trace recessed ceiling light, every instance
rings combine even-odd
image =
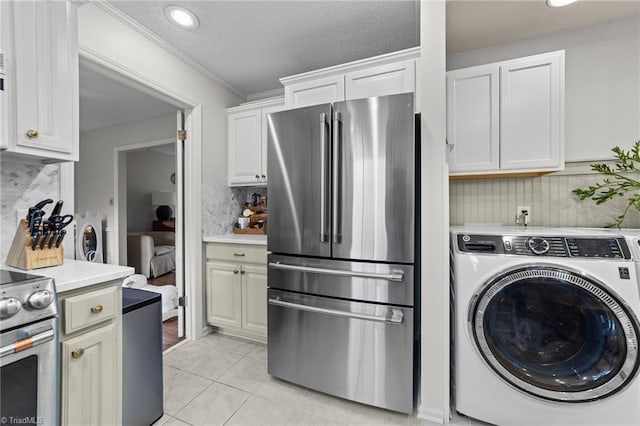
[[[549,7],[559,7],[566,6],[575,2],[579,0],[547,0],[546,2]]]
[[[196,28],[199,24],[197,17],[192,12],[185,8],[180,6],[174,5],[170,5],[165,8],[165,15],[169,18],[171,22],[183,28],[192,29]]]

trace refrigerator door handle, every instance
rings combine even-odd
[[[388,308],[388,315],[381,316],[366,314],[361,314],[345,311],[329,309],[318,307],[294,303],[270,298],[268,300],[268,304],[273,305],[310,312],[356,319],[391,324],[402,324],[404,316],[403,312],[399,309]]]
[[[329,124],[327,121],[327,113],[320,113],[320,138],[321,148],[320,171],[321,175],[320,180],[320,242],[325,243],[329,242],[329,233],[327,227],[327,191],[329,186],[327,181],[329,174],[327,171],[329,155],[328,150],[329,146],[328,135],[328,130]]]
[[[341,186],[341,144],[342,146],[341,133],[342,128],[341,121],[341,112],[334,112],[333,117],[333,141],[332,176],[332,233],[332,244],[339,244],[342,242],[341,225],[341,210],[340,205],[342,184]]]
[[[404,272],[399,270],[394,270],[387,274],[370,272],[332,269],[319,268],[313,267],[295,265],[285,264],[278,262],[270,262],[268,266],[275,269],[288,270],[315,273],[329,275],[366,278],[379,279],[390,281],[399,282],[403,281],[404,277]]]

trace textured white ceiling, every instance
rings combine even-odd
[[[590,25],[640,13],[640,0],[617,1],[613,0],[582,0],[565,7],[553,8],[546,6],[545,0],[531,1],[527,0],[495,1],[473,0],[447,0],[447,52],[451,53],[467,51],[560,32],[573,28]]]
[[[288,1],[140,1],[116,0],[110,3],[205,67],[244,96],[281,88],[279,78],[419,45],[419,2],[398,0],[322,1],[296,0]],[[640,0],[583,0],[564,8],[548,8],[543,0],[510,0],[496,1],[474,0],[447,0],[447,53],[465,51],[554,33],[638,13]],[[169,22],[162,11],[167,4],[181,4],[196,13],[201,25],[195,30],[179,29]]]
[[[419,45],[419,22],[418,3],[414,1],[172,1],[119,1],[111,1],[119,9],[211,71],[241,94],[249,95],[280,88],[279,78],[316,69],[412,47]],[[200,26],[194,30],[184,30],[172,25],[164,15],[163,8],[169,4],[180,4],[198,15]]]
[[[419,16],[418,1],[304,1],[128,1],[116,0],[112,4],[205,67],[244,96],[281,88],[278,78],[416,46],[419,39]],[[555,33],[569,29],[640,13],[640,0],[614,1],[583,0],[564,8],[548,8],[543,0],[486,1],[482,0],[447,0],[447,53],[460,52]],[[81,69],[80,79],[81,131],[113,126],[174,112],[174,107],[90,71]],[[170,24],[162,11],[166,4],[181,4],[195,12],[200,20],[200,27],[194,31],[181,30]]]
[[[82,132],[115,126],[176,112],[178,108],[115,81],[91,70],[81,67],[79,74],[79,97],[80,132]]]

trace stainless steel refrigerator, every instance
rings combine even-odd
[[[319,105],[273,113],[268,116],[269,235],[268,306],[268,373],[275,377],[347,399],[402,412],[413,412],[418,341],[416,276],[416,165],[417,151],[413,94],[400,94]]]

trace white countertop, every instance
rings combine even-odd
[[[263,245],[267,245],[267,235],[238,234],[226,234],[222,235],[208,236],[203,237],[203,242],[229,243],[238,244]]]
[[[49,277],[55,279],[56,291],[60,293],[117,279],[121,279],[133,274],[135,270],[132,267],[80,261],[68,259],[64,259],[64,263],[59,266],[35,269],[27,271],[15,268],[3,266],[6,268],[35,275],[39,275]]]

